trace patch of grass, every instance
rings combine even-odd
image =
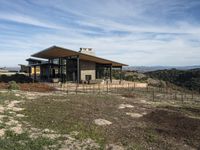
[[[2,129],[6,127],[7,126],[3,123],[0,123],[0,129]]]
[[[156,143],[154,142],[158,141],[158,134],[153,130],[147,130],[146,133],[145,138],[148,143]]]
[[[42,128],[43,129],[47,128],[55,130],[62,134],[68,134],[73,131],[77,131],[80,133],[74,137],[80,140],[81,140],[89,138],[93,139],[101,145],[104,145],[105,141],[105,137],[103,133],[103,130],[97,126],[93,124],[93,120],[90,116],[92,115],[90,111],[92,111],[88,108],[89,106],[93,111],[96,108],[92,108],[90,107],[95,106],[95,105],[88,103],[80,103],[79,99],[81,100],[83,97],[89,99],[94,98],[94,96],[88,95],[78,97],[78,99],[76,95],[63,96],[61,96],[55,95],[57,96],[45,97],[41,97],[39,101],[36,100],[32,101],[27,101],[25,104],[25,108],[26,108],[24,112],[27,117],[27,121],[29,121],[38,128]],[[87,108],[87,110],[82,109]],[[101,99],[103,98],[98,98]],[[81,115],[79,114],[82,113]]]
[[[8,122],[10,120],[8,116],[6,116],[2,118],[3,123],[4,122]]]
[[[0,91],[0,104],[4,104],[5,101],[18,100],[19,100],[22,98],[20,97],[15,96],[15,93],[12,91],[6,91],[8,92],[6,92],[1,93]]]
[[[51,149],[58,149],[58,147],[53,147],[53,145],[57,144],[57,142],[43,137],[40,137],[33,139],[30,138],[27,133],[17,134],[14,133],[14,132],[7,130],[5,133],[5,138],[1,138],[0,141],[0,146],[1,150],[43,150],[44,148]]]
[[[118,95],[107,94],[105,95],[101,94],[99,95],[91,94],[65,95],[43,96],[33,100],[28,100],[22,104],[25,109],[23,112],[27,117],[24,119],[37,128],[44,129],[46,128],[54,130],[62,134],[69,134],[73,131],[77,131],[80,133],[73,136],[80,140],[91,138],[100,144],[102,149],[103,149],[106,144],[116,143],[130,149],[148,149],[150,146],[153,149],[175,149],[178,147],[184,147],[181,145],[187,144],[196,148],[198,139],[193,138],[194,143],[190,143],[184,142],[190,139],[190,137],[198,137],[199,132],[198,127],[200,121],[189,118],[176,113],[169,108],[164,108],[159,104],[156,108],[154,105],[150,104],[139,103],[139,100],[143,97],[137,93],[133,95],[129,94],[127,99],[123,99]],[[108,126],[98,126],[94,124],[94,120],[99,118],[105,119],[112,122],[112,124]],[[125,112],[141,113],[145,112],[143,108],[147,109],[147,114],[140,118],[136,119],[127,116]],[[118,109],[119,105],[124,103],[127,104],[134,105],[134,109]],[[196,128],[195,134],[191,136],[191,132]],[[189,127],[191,123],[192,127]],[[189,132],[185,130],[187,128]],[[195,108],[195,113],[197,112]]]
[[[9,86],[8,84],[8,89],[11,90],[19,90],[20,88],[18,84],[14,81],[12,81],[8,82]]]

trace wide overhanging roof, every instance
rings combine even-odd
[[[72,56],[76,56],[78,55],[80,59],[80,60],[91,61],[102,64],[112,64],[112,66],[117,67],[124,66],[128,66],[128,65],[113,61],[98,57],[82,53],[78,52],[72,50],[59,47],[55,46],[53,46],[51,47],[39,52],[32,55],[30,56],[34,57],[46,59],[57,58],[68,57]]]

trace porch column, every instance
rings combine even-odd
[[[122,77],[122,66],[120,66],[120,83],[121,85]]]
[[[63,63],[62,59],[64,58],[60,58],[60,77],[62,83],[63,81]]]
[[[110,66],[110,81],[112,84],[112,63]]]
[[[40,80],[42,80],[43,74],[43,69],[41,65],[40,67]]]
[[[51,65],[49,63],[48,68],[48,79],[50,82],[51,70]]]
[[[68,81],[68,58],[66,58],[66,81]]]
[[[29,74],[29,77],[31,77],[31,67],[29,67],[28,69],[29,73],[28,71]]]
[[[60,80],[61,78],[61,60],[62,59],[58,58],[58,76]]]
[[[34,81],[36,81],[36,66],[34,66]]]
[[[80,80],[80,59],[78,54],[77,56],[77,84],[79,84]]]

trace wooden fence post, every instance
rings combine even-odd
[[[98,90],[99,92],[98,93],[100,94],[100,82],[98,85]]]
[[[194,95],[193,94],[194,94],[192,89],[192,100],[194,99]]]
[[[67,95],[69,91],[68,92],[68,82],[66,86],[67,86]]]
[[[183,105],[184,100],[183,93],[183,89],[181,93],[181,99]]]
[[[109,92],[108,85],[108,80],[107,83],[107,94]]]
[[[152,94],[153,102],[155,99],[155,92],[153,88]]]
[[[77,93],[78,83],[77,85],[76,83],[76,88],[75,91],[77,95]]]

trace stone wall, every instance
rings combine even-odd
[[[94,80],[96,79],[96,69],[95,71],[96,67],[96,63],[88,61],[80,61],[80,80],[86,80],[85,76],[87,75],[91,75],[91,79]]]

